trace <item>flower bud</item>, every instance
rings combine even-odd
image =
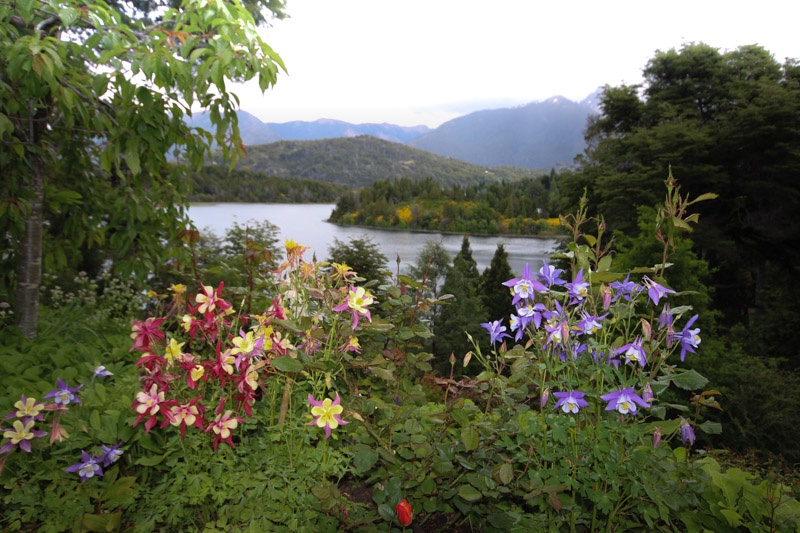
[[[543,391],[540,398],[540,407],[543,408],[546,406],[549,400],[550,392],[550,388],[546,387]]]
[[[650,403],[654,397],[654,395],[650,382],[648,382],[644,385],[642,393],[642,398],[645,402]]]
[[[654,448],[658,448],[660,444],[661,438],[661,430],[657,426],[653,434],[653,446]]]
[[[650,341],[652,337],[652,327],[649,321],[648,321],[643,318],[641,319],[642,333],[643,337],[645,341]]]
[[[406,526],[410,525],[413,519],[413,512],[412,508],[410,504],[406,499],[402,499],[395,507],[395,512],[396,510],[398,520],[402,526],[406,527]]]
[[[602,304],[604,311],[609,309],[612,297],[612,290],[610,286],[604,285],[602,288]]]

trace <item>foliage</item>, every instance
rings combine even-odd
[[[64,231],[66,250],[55,247],[54,261],[64,263],[82,247],[107,246],[118,273],[147,275],[169,255],[163,240],[175,237],[175,221],[181,222],[185,200],[176,167],[167,165],[167,152],[198,167],[214,141],[228,157],[240,149],[235,109],[239,100],[225,89],[227,81],[257,78],[262,91],[275,83],[282,61],[258,35],[252,13],[240,2],[212,2],[196,0],[148,5],[159,11],[155,14],[130,12],[126,3],[118,10],[103,2],[48,2],[28,0],[20,3],[0,5],[0,142],[6,147],[0,154],[2,205],[0,227],[10,253],[5,255],[3,291],[15,293],[14,301],[22,329],[28,337],[35,337],[45,235],[52,227],[55,240]],[[195,104],[207,109],[216,133],[191,129],[183,122]],[[248,4],[263,21],[261,4]],[[282,14],[281,1],[266,3]],[[158,18],[156,24],[146,18],[149,14]]]
[[[48,313],[40,338],[33,343],[9,329],[2,332],[0,384],[9,396],[0,398],[0,407],[10,413],[21,394],[41,398],[56,375],[81,403],[42,412],[70,434],[49,446],[42,436],[32,437],[26,454],[8,426],[21,418],[15,412],[3,422],[3,469],[0,473],[3,530],[207,530],[386,531],[541,531],[580,530],[793,531],[799,527],[800,505],[780,479],[722,466],[714,455],[696,447],[696,435],[721,429],[707,414],[720,408],[720,395],[700,373],[684,368],[683,362],[703,356],[699,328],[705,324],[688,306],[668,306],[678,295],[666,285],[669,269],[649,269],[646,277],[618,271],[599,234],[584,233],[590,222],[584,209],[565,219],[576,237],[567,250],[570,272],[559,272],[546,264],[502,283],[518,297],[509,324],[485,322],[471,350],[457,354],[470,375],[435,374],[425,344],[433,334],[417,319],[437,301],[423,283],[401,274],[366,288],[346,265],[305,261],[303,247],[287,241],[284,259],[253,288],[253,312],[244,312],[238,296],[229,300],[224,285],[201,285],[194,294],[178,283],[153,297],[147,316],[135,319],[132,337],[110,320],[91,325],[86,312]],[[75,463],[118,444],[123,456],[82,482]],[[465,238],[459,268],[469,271],[469,243]],[[84,378],[100,363],[114,374]]]
[[[299,179],[271,176],[255,171],[239,169],[229,169],[221,165],[207,165],[198,171],[188,173],[188,179],[192,185],[189,200],[195,202],[243,202],[276,203],[335,203],[342,192],[342,186],[313,179]]]
[[[185,237],[188,242],[192,258],[191,267],[193,283],[200,284],[202,280],[215,286],[224,281],[233,287],[233,292],[242,298],[247,313],[253,304],[252,297],[272,285],[265,280],[270,280],[270,273],[277,267],[282,252],[278,244],[278,228],[266,220],[260,221],[250,220],[242,224],[235,222],[227,229],[223,237],[219,238],[205,228],[199,232],[187,231]],[[181,265],[176,265],[178,272]]]
[[[400,178],[419,179],[431,179],[438,183],[465,186],[484,182],[517,181],[525,177],[537,176],[539,172],[528,169],[505,167],[488,168],[445,157],[397,143],[366,135],[356,137],[323,139],[308,141],[281,141],[248,147],[248,154],[239,161],[237,168],[292,179],[311,179],[356,188],[365,187],[378,180],[395,180]],[[226,159],[217,156],[216,162],[221,165]]]
[[[701,43],[690,43],[676,50],[660,51],[645,65],[645,82],[640,86],[605,87],[601,102],[603,113],[587,128],[589,147],[578,170],[558,176],[563,210],[570,210],[585,189],[595,210],[603,213],[607,231],[629,236],[618,239],[616,251],[634,261],[658,255],[656,243],[646,244],[641,224],[641,209],[657,204],[662,174],[671,166],[687,194],[695,199],[708,190],[720,194],[716,200],[697,206],[703,221],[688,238],[681,238],[673,269],[675,286],[688,287],[695,275],[712,274],[686,298],[717,325],[717,341],[706,346],[704,360],[697,362],[728,395],[729,410],[719,415],[726,423],[734,411],[740,423],[747,426],[747,439],[741,434],[727,436],[741,453],[754,441],[784,443],[770,451],[796,462],[796,446],[787,444],[800,438],[796,424],[771,424],[769,432],[759,422],[760,418],[744,414],[774,402],[797,403],[799,394],[796,389],[776,389],[773,384],[793,380],[800,363],[798,345],[791,337],[797,323],[796,303],[800,295],[796,282],[800,229],[795,212],[799,197],[800,153],[796,150],[800,134],[800,90],[796,59],[780,63],[762,47],[746,46],[723,52]],[[766,393],[757,406],[743,391],[750,387]],[[743,386],[741,362],[754,369]]]
[[[374,181],[370,186],[340,198],[330,220],[337,223],[391,228],[462,232],[473,234],[537,234],[549,235],[558,234],[559,223],[557,219],[547,219],[547,207],[554,201],[549,192],[554,190],[552,177],[547,179],[547,187],[542,186],[545,179],[539,177],[496,183],[485,181],[475,185],[443,185],[430,178],[415,180],[404,178]]]
[[[696,252],[705,258],[714,272],[714,306],[728,326],[758,320],[770,291],[781,286],[781,298],[769,302],[780,307],[798,300],[791,266],[798,264],[797,243],[800,230],[795,212],[800,192],[797,177],[800,172],[800,155],[796,149],[800,136],[800,87],[795,60],[778,63],[769,52],[758,46],[743,46],[725,53],[701,43],[689,43],[677,50],[660,51],[645,65],[643,86],[605,87],[601,103],[603,113],[586,130],[590,146],[577,172],[563,174],[560,185],[563,199],[573,205],[586,188],[593,206],[604,215],[608,228],[632,235],[637,225],[637,207],[654,205],[659,195],[661,177],[668,166],[672,165],[686,192],[695,197],[708,190],[718,192],[719,199],[702,207],[704,223],[692,235]],[[789,362],[793,368],[798,360],[796,346],[775,342],[766,351]],[[773,333],[779,335],[780,328],[774,322]],[[767,269],[779,274],[767,277]]]

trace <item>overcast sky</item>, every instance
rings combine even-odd
[[[657,50],[668,50],[692,42],[703,42],[725,51],[747,44],[760,44],[782,62],[787,57],[800,58],[800,3],[796,0],[724,1],[566,0],[287,0],[288,18],[263,30],[263,37],[284,60],[289,74],[280,74],[277,85],[262,96],[254,84],[232,88],[241,98],[242,108],[268,123],[326,118],[355,123],[385,122],[408,126],[422,124],[432,127],[475,110],[515,106],[559,95],[579,101],[601,86],[641,82],[641,70]]]

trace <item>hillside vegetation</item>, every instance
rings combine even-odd
[[[539,175],[538,171],[527,169],[504,167],[488,168],[429,153],[418,149],[368,136],[305,141],[283,141],[249,147],[247,155],[238,162],[236,168],[284,178],[313,180],[360,188],[379,180],[392,180],[400,178],[418,179],[429,178],[444,185],[456,185],[467,186],[485,182],[518,181],[524,178]],[[218,158],[215,163],[222,163]]]
[[[260,172],[240,169],[228,170],[227,166],[219,165],[205,166],[200,171],[189,173],[188,178],[192,184],[191,202],[242,202],[265,203],[335,203],[342,191],[342,187],[332,183],[309,179],[292,179],[266,175]]]
[[[551,235],[557,232],[560,224],[557,218],[548,219],[549,206],[557,194],[556,177],[554,173],[547,177],[527,178],[516,182],[484,183],[467,186],[444,186],[430,179],[414,180],[402,178],[395,181],[381,180],[359,191],[341,195],[330,221],[342,224],[387,228],[458,232],[477,234]]]

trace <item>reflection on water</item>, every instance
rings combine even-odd
[[[389,260],[389,267],[394,270],[396,258],[400,257],[401,265],[413,263],[421,247],[430,240],[442,243],[453,258],[460,249],[463,237],[459,235],[382,230],[366,228],[345,227],[325,222],[334,208],[334,204],[251,204],[219,203],[215,204],[195,204],[190,207],[189,216],[199,229],[208,228],[215,234],[221,236],[234,221],[241,225],[250,220],[267,221],[279,227],[279,240],[291,239],[310,248],[305,258],[310,259],[313,252],[320,261],[328,258],[328,249],[336,239],[346,242],[352,238],[366,236],[376,243]],[[509,256],[509,264],[514,272],[520,272],[526,262],[535,270],[554,250],[558,241],[551,239],[535,239],[531,238],[470,236],[471,247],[480,272],[488,267],[499,243],[503,243]]]

